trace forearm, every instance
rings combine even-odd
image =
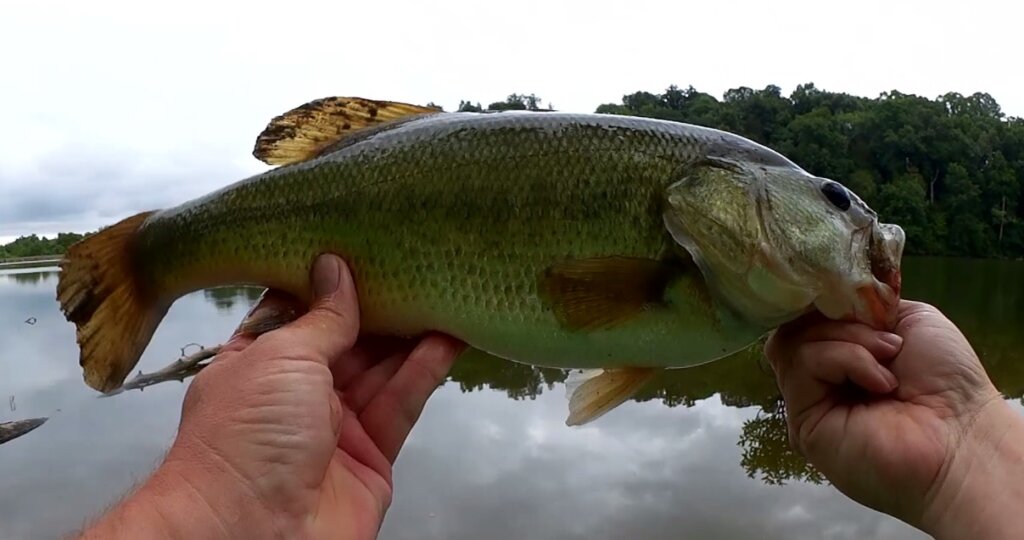
[[[274,528],[265,523],[253,503],[230,493],[224,493],[220,497],[215,482],[208,481],[203,485],[197,485],[196,475],[186,473],[187,463],[165,462],[141,487],[108,512],[79,536],[84,540],[122,538],[187,539],[216,538],[268,538]]]
[[[969,538],[987,539],[1024,538],[1024,416],[1001,401],[992,405],[989,413],[980,418],[957,448],[956,454],[949,468],[943,472],[940,486],[923,518],[922,528],[939,540]]]

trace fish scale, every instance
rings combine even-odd
[[[703,350],[689,355],[686,344],[696,328],[708,332],[715,321],[679,321],[680,313],[662,315],[660,324],[632,325],[592,340],[562,328],[538,296],[537,278],[544,269],[562,260],[613,256],[659,259],[670,241],[662,223],[662,194],[667,184],[678,179],[676,171],[709,147],[719,132],[653,121],[600,119],[571,115],[518,116],[506,114],[455,120],[440,116],[411,122],[317,159],[284,167],[247,179],[201,200],[154,214],[141,229],[138,256],[152,281],[177,294],[225,282],[241,282],[281,288],[302,297],[308,294],[308,267],[318,252],[336,252],[350,262],[358,287],[367,332],[412,335],[430,329],[448,332],[496,355],[556,367],[602,366],[609,357],[630,365],[686,365],[710,360]],[[637,350],[636,343],[657,341],[662,352],[656,355]]]
[[[188,292],[215,286],[249,284],[278,289],[310,302],[309,268],[320,253],[337,253],[350,265],[358,290],[363,332],[411,337],[431,330],[447,333],[492,356],[546,367],[610,369],[608,377],[583,384],[570,402],[572,422],[593,419],[638,387],[654,368],[679,368],[705,363],[745,348],[770,329],[752,310],[798,315],[807,305],[772,305],[773,298],[801,298],[795,294],[770,296],[776,286],[771,270],[756,274],[760,288],[746,313],[725,302],[708,278],[708,264],[697,260],[679,231],[686,226],[706,240],[717,235],[739,256],[752,239],[729,235],[750,227],[742,222],[757,206],[743,186],[771,170],[785,178],[782,186],[804,190],[819,181],[776,152],[741,137],[713,129],[647,118],[553,113],[449,114],[409,105],[349,98],[326,98],[276,117],[257,141],[256,157],[280,166],[175,207],[132,216],[71,248],[67,255],[58,292],[65,314],[77,324],[86,382],[100,390],[115,388],[134,365],[170,303]],[[810,205],[800,221],[819,219],[826,229],[806,233],[808,243],[843,232],[845,225],[827,223],[828,211]],[[668,191],[694,175],[689,199],[691,215],[679,215]],[[791,218],[806,201],[823,202],[819,194],[782,194]],[[718,283],[745,288],[743,276],[729,275]],[[816,254],[827,241],[804,251]]]

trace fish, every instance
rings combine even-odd
[[[471,350],[504,360],[574,371],[567,386],[570,426],[589,423],[626,401],[662,370],[699,366],[747,348],[780,325],[814,310],[836,320],[860,321],[878,329],[892,327],[900,292],[900,261],[906,238],[900,225],[883,223],[861,198],[838,181],[813,175],[776,151],[736,134],[691,124],[622,115],[517,111],[494,113],[451,112],[402,102],[337,96],[310,101],[273,118],[256,139],[253,155],[271,168],[174,207],[141,211],[71,245],[61,262],[57,296],[65,317],[75,325],[83,377],[87,385],[103,393],[118,387],[137,362],[172,303],[188,293],[217,286],[250,285],[276,289],[311,302],[309,267],[320,253],[343,256],[352,271],[360,298],[361,330],[367,334],[412,337],[428,332],[445,333],[466,343]]]

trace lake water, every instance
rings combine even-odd
[[[859,506],[827,485],[798,457],[789,452],[776,389],[769,369],[756,350],[700,367],[669,373],[639,397],[584,428],[568,428],[563,424],[567,409],[561,373],[505,362],[467,361],[456,366],[448,382],[432,398],[396,465],[396,496],[381,533],[381,539],[617,539],[621,538],[904,539],[925,537],[902,523]],[[50,421],[36,431],[0,447],[0,535],[1,539],[54,538],[83,526],[141,480],[158,464],[174,436],[186,383],[166,383],[103,400],[81,382],[73,326],[64,320],[54,299],[56,268],[0,271],[0,421],[50,415]],[[1017,403],[1024,394],[1024,263],[915,258],[905,261],[905,297],[935,303],[963,328],[978,350],[1000,390]],[[211,345],[224,341],[259,293],[254,289],[216,289],[184,297],[171,309],[138,367],[145,372],[164,366],[188,343]]]

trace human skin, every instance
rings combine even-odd
[[[336,257],[322,257],[311,274],[317,299],[310,311],[291,324],[256,338],[236,334],[218,359],[196,377],[185,398],[179,434],[162,466],[138,489],[83,533],[84,538],[375,538],[390,502],[393,486],[390,468],[430,394],[443,380],[463,344],[445,336],[431,335],[416,343],[359,340],[358,307],[354,283],[344,263]],[[862,324],[831,321],[815,314],[780,328],[765,347],[786,402],[791,443],[840,490],[861,503],[894,516],[939,538],[1024,538],[1024,526],[1015,517],[1024,502],[1024,419],[1001,398],[965,337],[945,316],[927,304],[903,301],[894,333],[877,332]],[[285,297],[271,293],[249,317],[301,309]]]
[[[1018,516],[1024,508],[1024,417],[1007,403],[993,385],[969,342],[951,321],[931,305],[902,300],[894,333],[877,332],[862,324],[832,321],[815,314],[778,329],[767,342],[766,351],[786,403],[790,443],[829,479],[834,486],[858,502],[902,520],[938,538],[1024,538],[1024,520]]]
[[[237,333],[224,347],[217,359],[195,377],[185,397],[178,434],[163,463],[143,485],[81,534],[83,538],[323,538],[374,539],[392,499],[392,465],[430,395],[443,381],[463,344],[447,336],[431,335],[417,341],[359,339],[359,312],[355,286],[347,266],[339,257],[323,256],[315,263],[311,277],[316,299],[309,311],[290,324],[255,338]],[[302,308],[280,293],[269,293],[249,316],[253,319]]]

